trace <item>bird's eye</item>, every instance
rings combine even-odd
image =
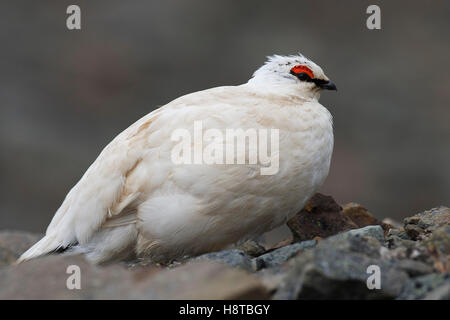
[[[296,76],[297,77],[301,80],[309,80],[314,78],[314,75],[311,69],[306,66],[302,65],[295,65],[290,71],[291,74]]]
[[[311,79],[306,73],[302,72],[302,73],[295,74],[295,76],[299,79],[303,81],[311,80]]]

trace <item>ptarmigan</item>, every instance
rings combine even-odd
[[[99,263],[145,256],[157,262],[218,250],[245,238],[254,237],[281,225],[303,208],[306,202],[322,184],[328,174],[333,146],[332,115],[318,101],[321,89],[336,90],[336,86],[327,78],[320,67],[302,55],[286,56],[274,55],[256,71],[251,79],[243,85],[218,87],[185,95],[148,114],[133,124],[109,143],[75,186],[71,189],[50,223],[44,237],[21,256],[18,262],[70,248],[83,252],[92,262]],[[262,174],[261,169],[271,165],[258,158],[256,162],[212,163],[189,161],[177,162],[172,153],[180,142],[172,136],[178,128],[195,135],[195,124],[200,124],[203,131],[210,129],[225,133],[228,129],[256,130],[260,132],[278,130],[275,141],[271,140],[269,148],[277,167],[271,174]],[[249,139],[245,152],[260,147]],[[194,139],[188,144],[195,149],[200,142]],[[237,153],[226,160],[236,160]]]

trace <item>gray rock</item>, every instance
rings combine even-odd
[[[253,275],[238,268],[229,268],[227,265],[208,262],[200,262],[196,263],[190,263],[171,270],[166,270],[158,273],[144,281],[138,286],[130,288],[129,298],[134,299],[165,299],[200,300],[212,299],[216,300],[257,299],[268,299],[269,295],[268,291],[262,281]]]
[[[450,226],[443,226],[434,230],[430,236],[421,243],[422,248],[423,246],[422,252],[429,252],[430,259],[438,271],[442,273],[450,273]]]
[[[406,259],[402,260],[396,260],[392,261],[392,266],[398,269],[405,271],[410,277],[414,277],[421,276],[428,274],[435,272],[434,271],[433,267],[429,265],[422,262],[409,259]]]
[[[257,242],[253,240],[248,240],[243,243],[236,248],[236,249],[244,251],[248,256],[252,257],[256,257],[261,255],[265,253],[266,249],[261,245]]]
[[[425,234],[431,233],[435,230],[443,226],[450,226],[450,208],[444,206],[440,206],[423,212],[415,215],[411,217],[404,219],[404,228],[405,230],[412,240],[416,240],[420,235]]]
[[[98,296],[100,291],[107,295],[111,295],[115,294],[118,298],[123,293],[119,292],[120,284],[125,281],[131,281],[126,270],[118,266],[112,266],[103,268],[89,264],[82,256],[68,256],[52,255],[22,263],[16,266],[11,266],[0,268],[0,300],[5,299],[93,299]],[[70,275],[66,273],[67,269],[71,265],[75,265],[79,267],[81,271],[81,290],[69,290],[66,285],[67,280]]]
[[[361,253],[367,256],[374,258],[380,258],[380,253],[382,246],[378,232],[381,228],[380,226],[369,226],[364,228],[351,230],[334,236],[324,240],[319,243],[319,247],[328,247],[345,252],[350,252]]]
[[[422,228],[427,230],[432,231],[442,226],[446,226],[450,225],[450,208],[444,206],[440,206],[424,212],[417,215],[420,219],[418,225]]]
[[[450,300],[450,283],[445,283],[444,285],[440,286],[429,293],[422,299],[426,300]]]
[[[350,230],[346,232],[341,233],[334,237],[342,237],[346,238],[353,237],[371,237],[377,239],[380,243],[384,243],[384,232],[381,226],[377,225],[369,225],[371,226],[362,227],[364,228]]]
[[[231,267],[237,267],[248,271],[252,271],[254,269],[252,261],[250,257],[246,255],[244,251],[235,249],[227,250],[216,252],[204,254],[190,260],[189,259],[190,264],[192,262],[206,261],[218,263],[225,264]]]
[[[414,248],[415,244],[415,241],[409,239],[408,235],[404,231],[400,231],[393,229],[391,229],[386,237],[386,241],[387,245],[390,249],[400,248],[401,247],[410,248]]]
[[[405,228],[390,229],[385,240],[383,228],[376,224],[335,234],[319,241],[313,240],[294,243],[281,243],[275,248],[267,251],[255,242],[246,242],[236,249],[209,253],[197,257],[175,262],[167,266],[160,266],[144,259],[127,263],[113,264],[101,267],[89,264],[82,256],[54,255],[30,261],[16,266],[12,264],[21,254],[39,239],[40,235],[9,231],[0,232],[0,299],[254,299],[272,298],[277,299],[450,299],[450,276],[448,272],[450,249],[450,213],[447,207],[439,207],[405,219]],[[66,283],[69,276],[66,272],[68,265],[77,265],[81,268],[82,290],[67,290]],[[381,273],[381,289],[367,289],[367,279],[373,274],[367,273],[367,268],[372,265],[379,266]]]
[[[418,240],[420,236],[424,234],[425,233],[424,229],[420,228],[418,225],[412,224],[406,224],[404,228],[405,231],[408,236],[411,240]]]
[[[449,299],[450,297],[449,291],[450,281],[450,274],[442,274],[435,273],[427,275],[410,279],[403,288],[401,293],[398,297],[399,300],[405,300],[428,299]]]
[[[0,266],[10,265],[15,262],[20,255],[28,249],[42,237],[42,235],[36,234],[20,231],[0,231]]]
[[[289,260],[286,266],[286,274],[280,283],[279,287],[274,296],[275,299],[394,299],[400,292],[404,284],[408,279],[408,273],[400,268],[396,268],[394,262],[383,260],[380,253],[381,243],[372,236],[368,237],[362,235],[372,234],[378,235],[376,229],[366,230],[354,233],[350,231],[336,235],[320,242],[316,248],[304,252],[300,255]],[[381,273],[381,289],[369,290],[366,283],[369,276],[366,269],[371,265],[379,266]]]
[[[128,270],[116,264],[102,267],[90,264],[81,256],[69,256],[55,255],[29,261],[16,266],[9,266],[0,268],[0,299],[164,299],[269,299],[268,293],[261,280],[242,270],[230,268],[224,265],[204,262],[188,264],[172,269],[166,269],[154,267],[142,267],[132,270]],[[81,289],[68,289],[66,284],[70,274],[66,273],[67,267],[76,264],[80,269]]]
[[[398,270],[380,260],[373,259],[358,253],[316,249],[306,252],[298,258],[294,259],[292,267],[282,282],[281,286],[274,296],[275,299],[394,299],[400,292],[404,282],[408,280],[408,275],[403,271]],[[368,289],[367,284],[367,279],[371,274],[367,274],[367,268],[372,265],[379,266],[381,273],[381,289]]]
[[[312,248],[317,245],[317,240],[308,240],[310,241],[305,241],[285,246],[272,251],[253,259],[253,262],[256,269],[257,270],[264,268],[269,268],[277,266],[285,262],[291,258],[295,256],[302,250]]]

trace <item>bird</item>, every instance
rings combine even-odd
[[[299,53],[291,55],[271,55],[249,80],[241,85],[216,87],[184,95],[149,113],[134,123],[118,135],[105,147],[76,184],[68,193],[46,229],[45,236],[19,257],[17,263],[50,254],[62,252],[80,252],[95,265],[145,257],[154,262],[161,263],[223,249],[246,239],[252,239],[285,223],[304,207],[308,200],[324,182],[329,172],[334,143],[332,114],[319,101],[322,90],[337,90],[336,86],[316,63]],[[175,161],[173,155],[179,141],[173,138],[174,131],[181,129],[186,133],[195,134],[193,127],[200,122],[203,130],[225,133],[229,129],[269,131],[277,130],[277,141],[270,145],[277,167],[271,174],[262,174],[262,169],[269,167],[267,162],[259,158],[255,161],[216,163],[195,162],[183,151],[184,162]],[[245,152],[256,148],[249,139]],[[188,146],[196,147],[198,142],[188,140]],[[216,146],[222,142],[215,137]],[[237,154],[227,160],[236,160]]]

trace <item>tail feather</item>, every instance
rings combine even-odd
[[[46,235],[29,249],[20,256],[20,257],[16,262],[16,264],[35,258],[42,256],[57,250],[61,247],[61,242],[53,235]]]

